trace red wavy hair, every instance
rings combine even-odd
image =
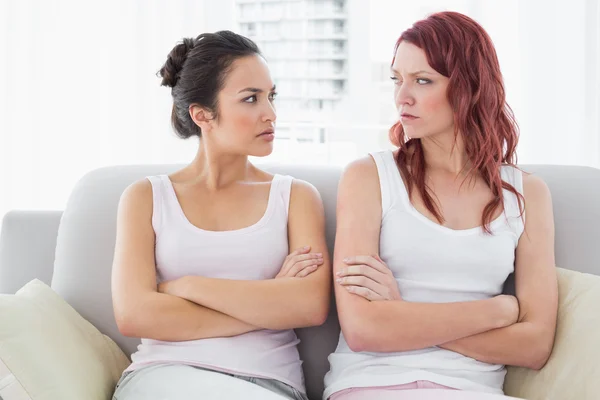
[[[519,133],[519,129],[511,109],[506,102],[503,81],[495,49],[490,38],[483,28],[471,18],[457,12],[439,12],[415,23],[403,33],[395,44],[394,55],[401,42],[405,41],[423,49],[430,67],[449,79],[447,97],[454,112],[455,139],[460,133],[465,144],[465,150],[471,164],[467,177],[476,171],[490,188],[494,197],[486,206],[482,214],[482,225],[486,233],[491,234],[489,226],[496,210],[503,205],[503,188],[516,194],[522,215],[524,198],[514,187],[501,179],[500,166],[506,164],[516,167],[516,149]],[[414,185],[419,192],[426,207],[442,225],[444,219],[430,194],[425,179],[425,162],[421,139],[406,139],[402,125],[398,120],[390,130],[390,141],[399,148],[396,162],[405,180],[411,197]]]

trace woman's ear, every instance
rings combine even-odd
[[[213,114],[206,109],[202,107],[197,104],[191,104],[189,107],[189,113],[192,120],[201,130],[204,134],[205,132],[210,131],[213,126],[214,119]]]

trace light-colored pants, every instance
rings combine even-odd
[[[195,400],[214,399],[231,400],[236,399],[285,400],[308,400],[305,394],[288,385],[273,379],[265,379],[234,375],[192,366],[176,364],[161,364],[142,368],[123,375],[117,386],[112,400]]]
[[[384,387],[366,387],[346,389],[335,393],[329,397],[329,400],[351,400],[374,399],[380,399],[382,395],[387,396],[391,396],[393,395],[398,399],[402,398],[398,395],[397,391],[420,389],[443,389],[456,390],[445,386],[427,381],[416,381],[411,383]]]
[[[371,400],[375,399],[380,400],[507,400],[516,398],[500,395],[458,390],[427,381],[418,381],[407,384],[385,387],[350,388],[336,393],[329,397],[329,400]]]

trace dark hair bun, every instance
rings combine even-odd
[[[191,49],[193,49],[196,42],[194,38],[184,38],[182,42],[174,47],[168,56],[167,60],[159,72],[159,73],[162,78],[161,86],[174,87],[179,79],[180,73]]]

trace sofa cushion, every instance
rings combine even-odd
[[[129,363],[128,359],[111,339],[101,333],[91,324],[82,317],[47,285],[37,279],[27,284],[13,295],[0,295],[0,313],[2,320],[0,327],[0,397],[4,400],[104,400],[109,399],[122,372]]]
[[[507,395],[525,398],[529,400],[576,399],[587,399],[596,398],[600,392],[600,339],[600,313],[597,308],[600,303],[600,276],[582,273],[558,268],[559,296],[559,307],[556,336],[552,354],[544,368],[539,371],[509,366],[505,381],[504,390]]]

